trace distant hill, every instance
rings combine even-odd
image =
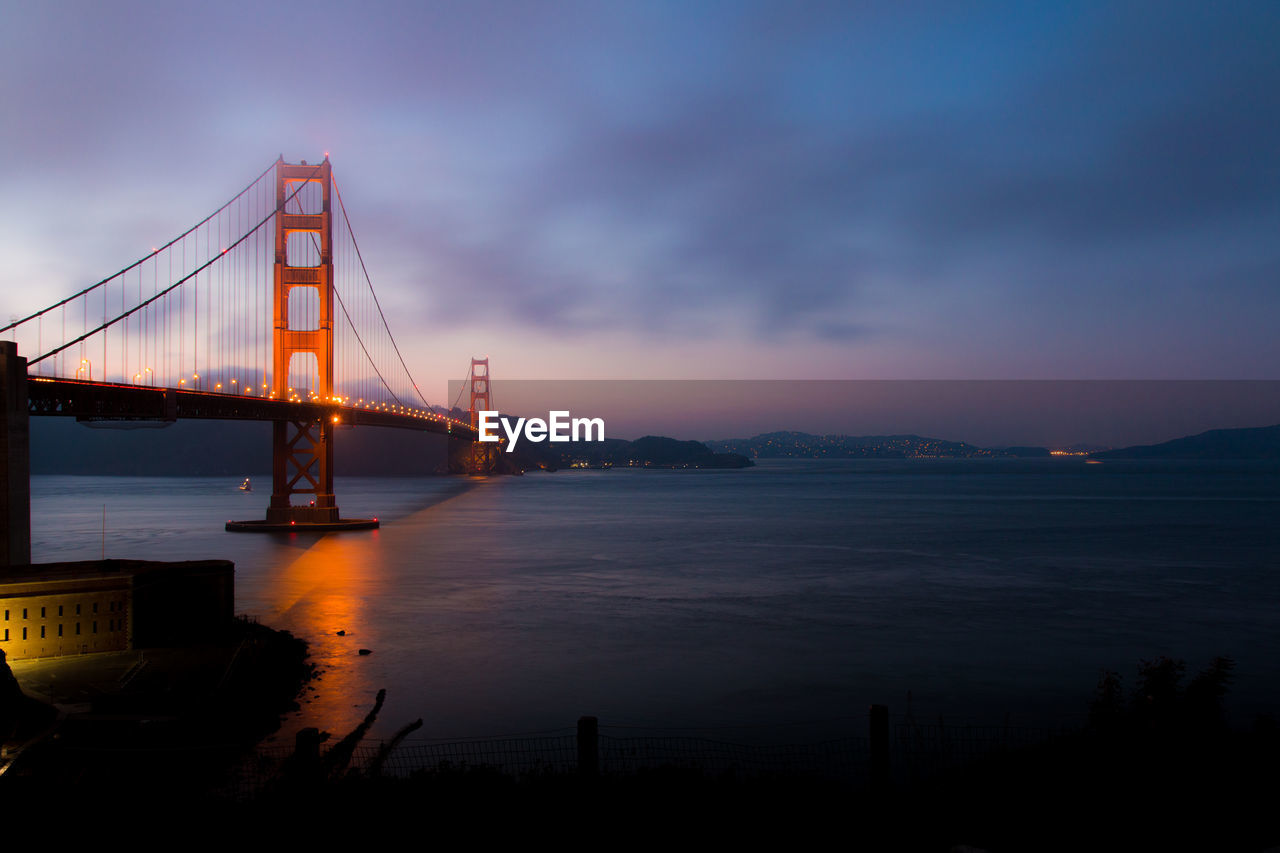
[[[1028,455],[1048,455],[1048,451],[1041,448],[1015,448],[1007,450],[992,450],[965,443],[911,435],[872,436],[818,435],[792,431],[783,431],[758,435],[752,438],[711,441],[706,443],[707,448],[720,452],[735,453],[751,458],[958,458]]]
[[[638,465],[649,467],[735,468],[748,467],[754,464],[745,455],[729,452],[717,453],[704,444],[696,441],[680,441],[669,437],[645,436],[615,450],[612,454],[612,461],[615,466]]]
[[[1171,440],[1160,444],[1136,446],[1094,453],[1093,458],[1105,459],[1280,459],[1280,424],[1267,427],[1211,430],[1197,435]]]
[[[703,443],[658,436],[646,436],[633,441],[607,438],[604,442],[534,443],[523,441],[519,443],[507,462],[509,466],[525,470],[540,468],[549,470],[578,467],[709,468],[744,468],[754,464],[748,457],[733,453],[716,453]]]

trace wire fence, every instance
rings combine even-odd
[[[709,776],[729,776],[742,779],[792,777],[800,777],[849,782],[865,781],[869,754],[868,738],[848,738],[811,744],[792,744],[776,745],[736,743],[693,737],[615,737],[601,736],[600,741],[600,772],[606,774],[630,774],[661,768],[676,768],[699,772]]]
[[[750,743],[682,735],[620,735],[601,732],[593,718],[583,718],[578,727],[520,736],[478,739],[366,741],[353,745],[315,740],[311,745],[261,745],[247,754],[233,747],[154,749],[73,750],[88,758],[90,753],[109,752],[113,767],[125,756],[131,766],[153,766],[157,775],[221,768],[214,789],[222,797],[248,801],[281,780],[363,778],[408,779],[481,774],[521,781],[585,775],[620,778],[659,771],[676,772],[712,780],[807,780],[863,789],[886,784],[911,785],[999,753],[1027,748],[1072,734],[1075,730],[1006,725],[949,725],[942,721],[922,723],[904,714],[878,733],[873,725],[869,735],[798,744]]]
[[[1005,725],[949,725],[944,722],[920,723],[908,715],[895,718],[889,730],[888,742],[880,744],[888,756],[887,773],[876,779],[876,737],[848,737],[813,743],[787,744],[740,743],[711,738],[676,735],[617,736],[598,732],[593,721],[590,730],[568,728],[529,736],[438,741],[406,740],[393,745],[366,742],[357,746],[339,768],[326,767],[326,759],[335,754],[332,744],[318,748],[312,762],[330,779],[337,775],[405,779],[452,774],[483,773],[519,781],[587,774],[604,777],[626,777],[656,771],[678,771],[711,779],[760,780],[806,779],[862,788],[881,783],[912,784],[990,756],[1040,744],[1068,734],[1071,730]],[[250,759],[239,763],[225,785],[225,792],[235,797],[250,796],[286,772],[299,755],[292,747],[274,746],[258,749]]]
[[[578,764],[578,747],[576,735],[571,733],[565,735],[442,742],[406,742],[394,749],[381,766],[381,775],[405,778],[417,773],[440,770],[485,769],[520,778],[562,774],[576,772]]]

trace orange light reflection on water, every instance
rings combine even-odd
[[[342,533],[325,535],[305,549],[296,559],[264,581],[267,598],[278,603],[272,626],[286,629],[308,642],[310,659],[317,667],[320,678],[301,700],[301,710],[287,718],[276,737],[278,741],[291,742],[297,730],[314,724],[340,738],[360,722],[371,707],[378,688],[376,666],[370,658],[358,655],[359,648],[377,649],[378,637],[367,603],[381,597],[386,579],[380,548],[376,547],[377,530],[367,534]],[[347,636],[336,635],[341,629]]]

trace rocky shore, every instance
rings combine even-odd
[[[315,674],[304,642],[287,633],[238,618],[217,641],[185,648],[152,648],[47,660],[22,661],[0,668],[0,715],[6,758],[0,778],[0,798],[35,809],[69,799],[101,803],[144,793],[151,799],[173,799],[188,804],[213,795],[260,740],[278,727],[282,715],[296,708],[297,695]]]

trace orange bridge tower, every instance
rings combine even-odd
[[[470,389],[470,403],[469,408],[471,427],[478,430],[478,419],[480,411],[492,410],[491,391],[489,381],[489,361],[487,357],[483,359],[472,358],[469,377]]]
[[[290,366],[295,355],[314,355],[319,387],[310,390],[322,401],[329,402],[334,395],[334,297],[331,198],[331,166],[327,156],[321,164],[286,164],[281,157],[276,163],[276,199],[273,304],[273,352],[272,395],[278,400],[287,400],[296,393],[290,386]],[[278,420],[273,422],[273,490],[267,514],[267,524],[334,523],[340,519],[333,486],[334,423],[323,420]],[[314,289],[317,303],[314,328],[291,328],[290,298],[301,289]],[[296,201],[287,205],[287,198],[314,200],[315,193],[296,192],[298,182],[319,184],[319,211]],[[307,503],[294,506],[294,496],[299,496]]]
[[[450,472],[472,475],[485,475],[497,473],[499,469],[500,453],[505,442],[493,443],[468,440],[456,442],[450,449]],[[482,359],[472,358],[467,383],[469,394],[469,415],[472,428],[479,430],[479,412],[493,409],[491,380],[488,357]]]

